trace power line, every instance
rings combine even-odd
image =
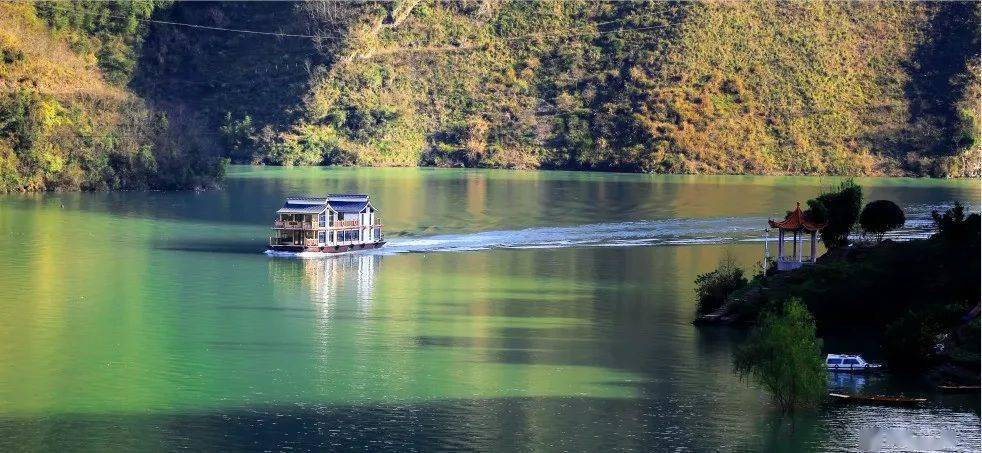
[[[274,32],[220,27],[152,19],[133,18],[105,13],[98,13],[59,7],[51,5],[45,5],[45,7],[66,12],[79,13],[95,16],[102,16],[125,20],[135,19],[141,22],[209,30],[267,36],[286,37],[310,39],[323,39],[324,36]],[[508,37],[498,38],[505,41],[511,41],[525,39],[532,37],[567,37],[594,34],[607,34],[625,31],[643,31],[670,27],[674,24],[629,28],[622,28],[606,31],[589,31],[578,33],[569,33],[569,31],[590,27],[598,27],[637,18],[638,17],[628,17],[626,18],[577,26],[562,32],[550,33],[537,32]]]
[[[94,16],[102,16],[125,20],[135,19],[141,22],[185,27],[210,30],[269,36],[298,38],[313,39],[322,39],[322,36],[261,31],[255,30],[227,28],[161,20],[133,18],[105,13],[96,13],[85,11],[59,7],[48,5],[44,5],[48,8],[67,12],[87,14]]]

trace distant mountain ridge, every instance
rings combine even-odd
[[[146,1],[0,3],[0,52],[0,187],[1,191],[203,187],[222,177],[219,159],[279,165],[449,166],[682,173],[890,175],[951,177],[980,176],[979,2],[715,2],[467,1],[399,0],[392,2],[184,2]]]

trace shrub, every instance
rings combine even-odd
[[[702,314],[707,314],[721,307],[729,295],[735,291],[744,287],[748,284],[748,280],[744,277],[742,269],[737,266],[732,259],[727,258],[721,261],[717,269],[705,274],[698,275],[695,281],[698,300],[697,313]]]
[[[980,233],[980,218],[979,214],[972,214],[965,217],[964,207],[960,202],[956,202],[954,206],[942,214],[932,210],[932,217],[936,227],[937,233],[933,236],[945,240],[965,242],[967,246],[974,242],[977,245]]]
[[[779,311],[765,312],[745,343],[738,350],[734,358],[734,367],[743,379],[750,378],[762,385],[768,390],[783,412],[789,413],[800,407],[813,405],[823,397],[826,389],[827,374],[821,355],[821,341],[816,336],[815,322],[810,312],[800,300],[793,298],[786,302]]]
[[[913,372],[925,369],[936,362],[935,346],[938,342],[938,336],[943,330],[939,323],[931,316],[911,311],[886,326],[884,331],[883,350],[888,364],[891,370],[902,372]]]
[[[849,244],[848,236],[859,217],[862,200],[862,188],[850,179],[840,184],[839,188],[823,193],[814,199],[807,201],[812,211],[816,211],[815,205],[821,204],[824,208],[827,225],[820,231],[821,239],[827,248],[832,249],[845,246]]]
[[[861,212],[859,221],[862,228],[865,233],[876,237],[877,242],[881,241],[884,234],[889,231],[902,227],[906,220],[904,213],[894,202],[887,200],[877,200],[867,204]]]
[[[253,162],[253,155],[256,151],[256,130],[252,118],[248,115],[244,116],[241,120],[234,120],[230,112],[226,112],[224,123],[220,128],[221,135],[224,142],[226,155],[236,162]]]

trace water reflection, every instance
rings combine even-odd
[[[0,197],[0,228],[6,239],[0,251],[0,450],[138,450],[306,449],[393,450],[690,450],[823,451],[853,448],[855,426],[874,423],[957,424],[962,440],[978,446],[978,400],[957,395],[939,397],[937,406],[911,411],[832,407],[811,415],[790,435],[763,391],[738,380],[731,367],[731,350],[745,333],[725,330],[695,331],[692,280],[730,254],[746,266],[760,259],[756,232],[765,218],[831,184],[815,178],[685,177],[581,173],[392,169],[247,169],[245,175],[232,174],[226,190],[202,193],[55,194]],[[364,191],[379,199],[393,246],[377,253],[308,260],[272,259],[260,253],[272,212],[287,194]],[[978,202],[978,182],[877,180],[868,197],[898,200],[911,220],[929,220],[929,208],[958,199]],[[833,386],[881,394],[892,378],[843,376]],[[827,345],[833,350],[854,350],[854,344]]]
[[[378,255],[368,254],[350,254],[311,259],[271,259],[269,265],[270,279],[281,289],[289,290],[300,287],[305,288],[311,300],[324,314],[334,308],[339,300],[352,300],[356,301],[360,314],[364,315],[370,312],[374,296],[375,281],[382,257]]]
[[[829,388],[839,391],[844,391],[852,393],[860,393],[866,385],[867,381],[867,376],[861,374],[841,373],[829,373]]]

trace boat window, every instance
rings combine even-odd
[[[841,359],[836,358],[832,358],[827,360],[827,364],[832,365],[837,365],[841,363]]]
[[[849,358],[851,359],[845,359],[843,360],[843,364],[848,365],[857,365],[859,364],[858,360]]]

